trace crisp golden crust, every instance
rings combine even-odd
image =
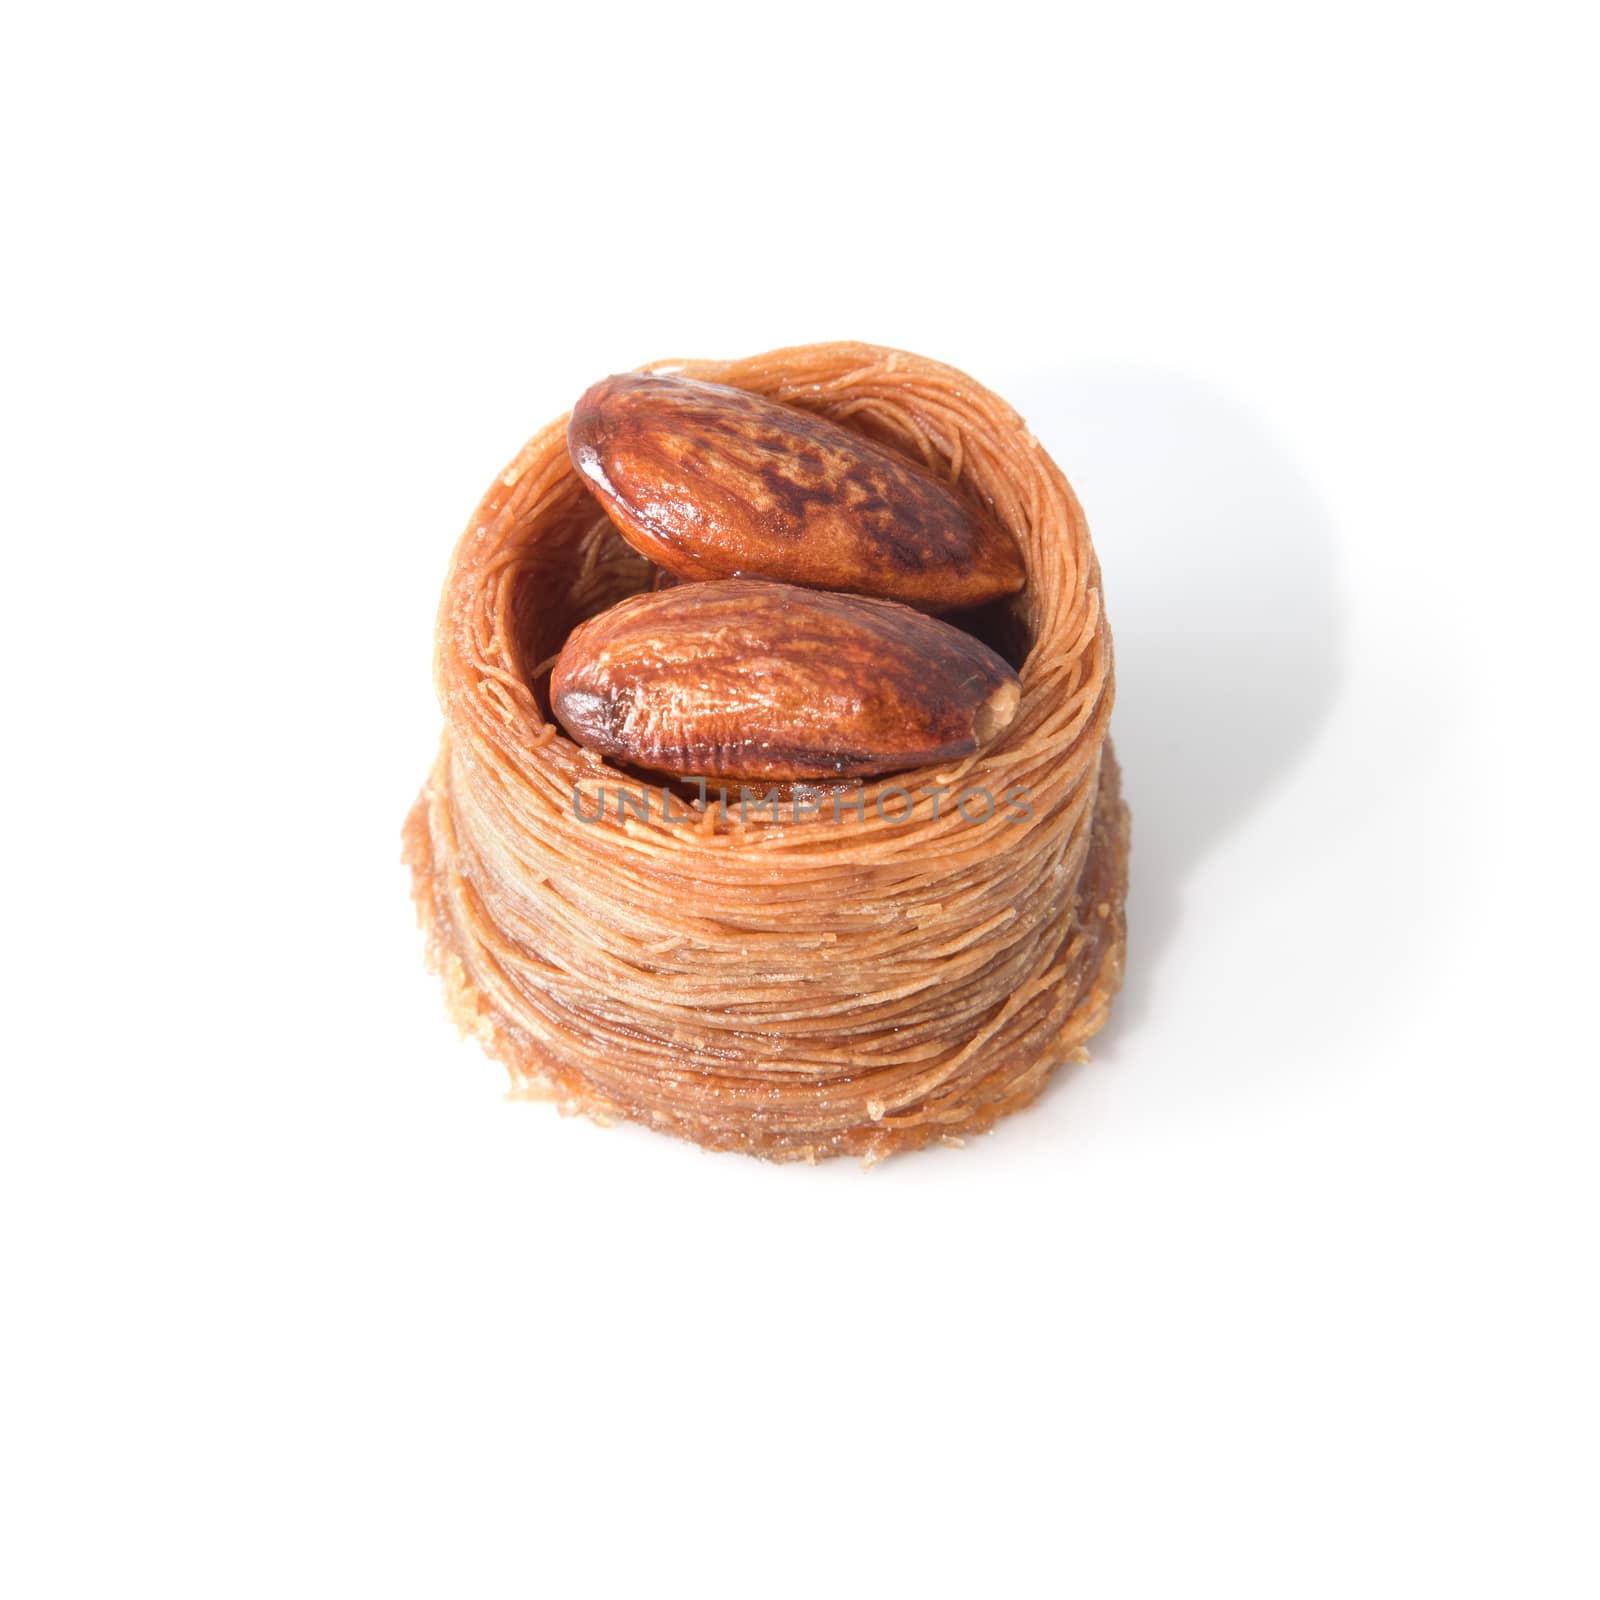
[[[460,937],[449,921],[449,897],[436,889],[450,874],[451,845],[444,799],[444,755],[406,820],[403,845],[420,926],[426,931],[428,965],[442,980],[447,1008],[462,1032],[477,1038],[488,1053],[507,1067],[515,1089],[526,1097],[551,1100],[566,1114],[583,1113],[604,1124],[616,1118],[642,1121],[712,1149],[745,1151],[776,1160],[814,1161],[826,1156],[853,1155],[870,1160],[984,1132],[1002,1116],[1031,1104],[1058,1065],[1087,1059],[1087,1043],[1104,1025],[1122,981],[1126,946],[1125,908],[1130,835],[1129,812],[1121,797],[1120,770],[1108,741],[1104,750],[1089,854],[1055,957],[1057,1006],[1048,1009],[1030,1034],[1036,1049],[1022,1070],[990,1074],[984,1092],[908,1108],[906,1113],[871,1120],[819,1136],[775,1134],[758,1124],[614,1098],[576,1068],[547,1053],[473,983],[457,951]],[[446,843],[442,852],[435,840],[435,826]]]
[[[598,515],[567,459],[564,418],[535,437],[490,492],[458,546],[441,605],[435,672],[447,726],[438,761],[404,831],[418,910],[454,1016],[506,1065],[517,1088],[600,1118],[629,1117],[714,1147],[785,1159],[882,1155],[982,1129],[1030,1099],[1103,1023],[1122,975],[1128,820],[1106,734],[1113,697],[1112,653],[1089,532],[1069,485],[1010,407],[952,368],[880,347],[843,344],[784,350],[744,362],[679,364],[692,375],[753,390],[855,427],[953,481],[992,510],[1026,555],[1029,587],[971,624],[1020,669],[1022,700],[1013,722],[991,747],[959,760],[867,782],[830,815],[749,814],[668,795],[644,816],[615,800],[645,781],[567,740],[549,716],[548,667],[572,626],[650,583],[650,570]]]

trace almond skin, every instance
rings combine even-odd
[[[961,609],[1019,591],[1026,580],[1021,551],[1008,530],[890,450],[821,417],[738,389],[672,376],[631,373],[603,379],[582,396],[569,421],[568,444],[573,464],[630,544],[655,563],[688,580],[760,577],[812,587],[896,599],[928,612]]]
[[[687,584],[630,598],[574,629],[555,666],[549,688],[554,714],[573,740],[609,758],[659,772],[731,779],[865,778],[964,755],[992,742],[1014,717],[1020,698],[1020,681],[1010,666],[980,641],[944,622],[894,602],[759,581],[736,579]]]

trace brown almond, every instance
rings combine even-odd
[[[609,758],[657,771],[719,778],[784,779],[872,776],[968,754],[992,741],[1013,720],[1020,698],[1020,681],[1009,665],[980,641],[948,624],[892,601],[735,579],[693,583],[631,597],[573,630],[555,666],[549,690],[556,718],[577,742]]]
[[[824,418],[738,389],[679,377],[632,373],[607,378],[586,391],[569,420],[568,441],[572,462],[630,544],[658,565],[685,579],[708,580],[746,576],[895,599],[931,612],[965,608],[1018,591],[1026,579],[1020,548],[1004,526],[889,449]]]

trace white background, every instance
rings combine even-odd
[[[705,9],[59,8],[8,24],[3,78],[6,970],[0,1146],[0,1584],[12,1595],[942,1594],[1585,1595],[1596,1592],[1594,729],[1596,351],[1592,60],[1572,6],[875,7]],[[522,442],[597,377],[655,357],[732,355],[837,336],[891,343],[953,361],[1018,404],[1078,487],[1101,552],[1121,674],[1115,729],[1135,822],[1129,986],[1094,1056],[991,1137],[879,1167],[775,1168],[504,1101],[502,1071],[455,1037],[422,961],[397,835],[437,740],[430,631],[450,549],[482,491]]]

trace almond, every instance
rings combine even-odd
[[[1026,578],[1021,552],[1013,537],[998,521],[889,449],[817,415],[733,388],[679,377],[632,373],[607,378],[586,391],[569,419],[568,442],[573,464],[629,542],[649,559],[684,579],[704,580],[747,576],[896,599],[930,612],[967,608],[1020,590]]]
[[[577,742],[609,758],[659,772],[734,779],[791,779],[871,776],[965,755],[991,742],[1013,720],[1020,698],[1020,681],[1009,665],[980,641],[948,624],[895,602],[760,581],[734,579],[687,584],[630,598],[574,629],[555,666],[549,688],[555,716]]]

